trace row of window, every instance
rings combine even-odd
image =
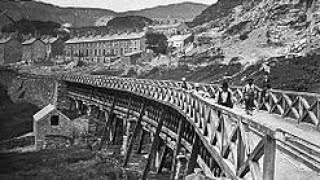
[[[135,52],[139,50],[138,48],[122,48],[118,49],[74,49],[76,50],[69,49],[66,51],[66,55],[69,56],[73,55],[74,56],[86,57],[95,56],[106,56],[122,54]]]
[[[84,47],[120,47],[125,47],[132,46],[132,45],[136,46],[140,44],[140,40],[133,40],[129,41],[109,41],[95,42],[81,43],[72,45],[75,47],[83,48]]]

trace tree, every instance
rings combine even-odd
[[[147,49],[152,49],[155,53],[160,54],[158,53],[165,54],[166,54],[168,45],[167,41],[167,37],[163,34],[157,33],[147,33],[146,36],[146,41]]]

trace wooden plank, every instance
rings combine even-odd
[[[103,145],[103,143],[105,143],[109,138],[109,132],[108,132],[110,129],[109,124],[110,126],[110,124],[113,120],[114,116],[114,112],[116,99],[114,98],[110,111],[107,121],[106,123],[105,121],[105,126],[103,132],[103,136],[102,136],[100,144],[98,149],[101,150]]]
[[[223,114],[220,114],[220,119],[221,125],[220,123],[221,137],[221,142],[220,151],[220,155],[223,156],[224,148],[224,141],[226,140],[225,125],[224,118]]]
[[[135,139],[138,134],[142,128],[142,126],[141,122],[143,118],[145,111],[145,103],[143,103],[140,113],[140,115],[136,124],[135,130],[134,130],[133,134],[130,139],[130,143],[127,151],[125,157],[123,164],[124,167],[127,166],[128,161],[132,150]]]
[[[263,172],[263,180],[274,180],[275,178],[275,163],[276,145],[276,140],[271,137],[267,135],[266,135],[264,139],[264,155]]]
[[[132,96],[130,96],[129,101],[129,105],[128,103],[126,115],[124,121],[124,126],[123,124],[124,130],[125,132],[128,124],[128,122],[130,115],[130,114],[132,103]]]
[[[163,124],[165,118],[167,117],[164,111],[162,111],[160,118],[155,135],[151,148],[147,162],[141,179],[144,180],[146,180],[149,172],[151,163],[154,159],[155,155],[156,154],[160,139],[159,135],[161,131]]]
[[[203,171],[205,175],[208,179],[216,179],[215,175],[214,174],[211,170],[210,168],[206,163],[201,157],[202,156],[198,155],[197,162],[199,165],[199,166]]]
[[[246,174],[246,173],[250,171],[250,162],[252,161],[256,162],[260,159],[264,152],[264,140],[260,140],[260,141],[248,158],[246,161],[237,172],[237,176],[240,176],[238,177],[243,178]]]
[[[243,140],[241,133],[240,125],[241,121],[240,123],[241,120],[239,120],[239,126],[236,128],[238,128],[237,133],[237,166],[236,166],[238,171],[239,170],[244,162],[245,158],[245,142]]]
[[[142,130],[139,143],[138,145],[137,154],[141,154],[142,150],[143,143],[144,139],[146,133],[145,130],[142,129]]]
[[[166,157],[167,153],[168,155],[169,149],[164,143],[164,147],[160,153],[161,153],[160,156],[160,161],[159,165],[157,169],[157,173],[161,173],[163,168]]]
[[[190,158],[188,162],[187,169],[187,174],[191,174],[194,170],[196,168],[197,162],[196,162],[197,160],[200,148],[199,141],[200,141],[198,135],[194,135],[196,136],[194,141],[192,149]]]
[[[318,121],[316,125],[316,126],[319,131],[320,119],[320,103],[318,98],[317,100],[317,110],[316,108],[317,114],[317,119]]]
[[[258,162],[254,162],[250,161],[249,164],[250,168],[250,172],[253,180],[262,180],[262,175],[260,169],[259,164]]]
[[[115,146],[117,136],[119,133],[117,132],[119,123],[118,121],[119,119],[115,117],[117,116],[113,115],[112,130],[112,135],[113,133],[111,142],[113,146],[114,144]]]
[[[183,124],[183,120],[181,119],[179,119],[178,132],[177,131],[178,136],[176,140],[176,146],[173,153],[173,157],[172,161],[171,170],[172,172],[170,180],[171,179],[173,180],[176,173],[176,169],[177,159],[176,157],[178,156],[181,146],[181,141],[184,128]]]

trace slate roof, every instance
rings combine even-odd
[[[11,37],[5,37],[0,39],[0,44],[4,44],[11,40]]]
[[[39,111],[35,114],[33,116],[34,121],[38,121],[42,119],[44,117],[51,112],[57,108],[53,105],[52,104],[48,104],[48,105]]]
[[[171,37],[168,41],[170,42],[171,40],[171,42],[176,41],[182,41],[190,37],[192,34],[187,34],[185,35],[175,35]]]
[[[30,38],[32,39],[24,40],[26,41],[22,42],[22,45],[28,45],[33,43],[38,39],[34,38]]]
[[[148,27],[152,28],[156,30],[159,29],[163,29],[176,28],[180,26],[181,25],[183,24],[181,23],[177,23],[173,24],[169,24],[161,25],[150,26]]]
[[[128,33],[120,34],[107,35],[101,36],[102,35],[92,36],[84,37],[69,39],[71,40],[66,41],[66,44],[68,44],[82,43],[91,42],[103,41],[120,40],[124,40],[137,39],[141,39],[145,34],[145,32],[142,32],[138,33],[132,33],[126,34]]]
[[[46,44],[51,44],[55,42],[60,38],[56,37],[46,37],[48,38],[41,39],[43,43],[44,42]]]

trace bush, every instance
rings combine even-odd
[[[249,37],[248,36],[247,34],[244,34],[240,35],[239,39],[241,40],[245,40]]]

